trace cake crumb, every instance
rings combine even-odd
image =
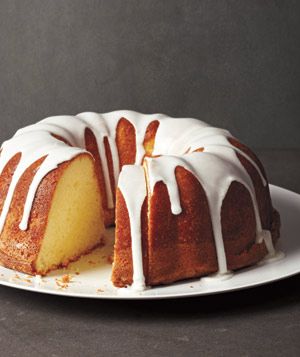
[[[79,275],[80,273],[80,271],[78,267],[77,266],[73,272],[75,275]]]
[[[63,283],[69,283],[70,282],[72,278],[71,279],[70,275],[66,274],[67,275],[63,275],[62,280]]]
[[[101,293],[105,291],[99,288],[95,291],[98,293]]]
[[[114,263],[113,262],[113,256],[111,255],[110,254],[107,258],[107,262],[110,264]]]
[[[56,278],[55,280],[56,284],[59,288],[65,289],[68,288],[69,284],[72,280],[72,276],[68,274],[66,274],[62,276],[61,279]]]

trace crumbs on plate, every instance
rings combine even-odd
[[[70,283],[72,282],[72,278],[74,278],[69,274],[65,274],[60,278],[56,278],[55,281],[56,284],[59,288],[64,289],[68,288],[69,284]]]
[[[20,275],[16,273],[16,274],[9,279],[9,280],[13,282],[18,281],[22,282],[29,283],[31,284],[32,282],[31,280],[27,278],[27,276],[24,278],[20,276]]]

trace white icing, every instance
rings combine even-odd
[[[225,281],[231,279],[233,276],[233,272],[231,271],[227,271],[226,273],[220,274],[219,272],[206,276],[202,277],[200,280],[201,283],[212,283],[216,282]]]
[[[142,166],[132,165],[124,165],[119,178],[119,187],[125,200],[129,216],[130,222],[132,252],[133,272],[133,280],[132,289],[136,291],[141,291],[145,289],[145,281],[143,269],[142,237],[141,230],[141,212],[144,201],[147,196],[145,176]]]
[[[43,280],[41,275],[35,275],[35,277],[33,279],[33,283],[35,287],[39,287],[41,284],[42,286]]]
[[[46,157],[36,172],[29,189],[20,226],[23,231],[27,229],[31,210],[36,191],[42,179],[60,164],[86,152],[85,147],[85,132],[87,128],[92,131],[96,139],[104,177],[108,208],[114,208],[113,197],[115,190],[111,185],[104,141],[107,137],[112,157],[115,186],[118,182],[120,168],[118,150],[116,143],[116,129],[121,118],[125,118],[134,126],[136,135],[136,152],[135,165],[124,167],[119,180],[119,186],[126,201],[129,213],[132,236],[132,252],[134,268],[134,284],[139,288],[144,287],[143,276],[140,217],[140,212],[143,200],[147,194],[144,172],[141,166],[145,153],[143,145],[146,131],[150,123],[156,120],[159,122],[152,156],[163,155],[158,157],[145,158],[149,183],[150,195],[153,191],[155,184],[160,181],[166,184],[169,194],[172,213],[178,215],[182,210],[175,173],[176,166],[183,167],[192,173],[200,182],[206,194],[210,211],[220,274],[227,274],[227,265],[221,225],[221,211],[222,203],[232,182],[236,181],[242,183],[248,190],[253,203],[257,229],[257,243],[265,243],[270,255],[275,254],[270,232],[262,229],[258,206],[252,180],[238,158],[237,153],[245,157],[256,170],[261,178],[263,185],[267,184],[265,177],[257,165],[249,156],[229,142],[231,135],[228,131],[210,126],[199,120],[187,118],[171,118],[161,114],[143,114],[131,111],[117,111],[103,114],[89,112],[81,113],[76,116],[63,116],[49,117],[35,124],[19,130],[12,139],[3,143],[0,159],[0,175],[9,160],[20,152],[21,158],[12,178],[0,217],[0,232],[3,229],[16,186],[27,168],[40,158]],[[69,145],[57,139],[53,135],[63,138]],[[203,148],[202,152],[194,151]]]
[[[276,262],[285,258],[285,253],[279,250],[277,250],[273,253],[275,254],[269,254],[264,257],[265,258],[256,264],[258,265],[263,265],[271,263]]]

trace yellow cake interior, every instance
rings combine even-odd
[[[56,187],[49,215],[46,230],[42,244],[36,263],[36,270],[40,273],[45,273],[54,267],[67,264],[70,261],[100,244],[104,234],[103,215],[101,205],[101,197],[95,172],[93,159],[87,155],[81,155],[73,160],[64,172]]]

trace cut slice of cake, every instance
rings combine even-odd
[[[34,273],[44,275],[50,270],[60,266],[65,266],[71,261],[75,260],[83,254],[88,252],[103,242],[104,227],[101,203],[101,196],[95,171],[93,158],[88,154],[80,154],[68,162],[61,164],[57,169],[50,172],[42,181],[36,193],[33,203],[28,227],[26,231],[20,230],[18,226],[23,213],[21,208],[25,205],[23,201],[28,191],[28,185],[37,169],[37,162],[27,169],[18,183],[1,237],[1,243],[0,258],[2,263],[10,267],[30,274]],[[2,180],[9,176],[2,175]],[[24,191],[24,195],[19,194]]]

